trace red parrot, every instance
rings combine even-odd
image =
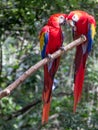
[[[72,28],[73,32],[73,39],[77,39],[78,38],[83,34],[86,36],[87,40],[82,44],[76,47],[75,62],[74,60],[75,64],[74,81],[74,106],[73,110],[75,113],[77,105],[80,100],[82,92],[83,85],[85,72],[86,63],[89,53],[91,52],[93,41],[95,34],[96,21],[95,21],[94,17],[83,11],[77,10],[75,11],[70,12],[67,18],[67,22],[69,23]]]
[[[68,15],[60,13],[59,14],[55,14],[51,15],[47,23],[42,29],[40,33],[40,47],[42,59],[48,56],[49,56],[56,51],[61,47],[62,47],[63,39],[63,35],[61,27],[61,25],[64,25],[65,24],[66,16]],[[45,65],[44,66],[44,87],[42,96],[43,102],[43,109],[42,120],[42,124],[47,123],[48,121],[49,112],[50,108],[50,105],[52,93],[52,88],[55,74],[59,66],[60,58],[60,57],[59,57],[54,60],[50,60],[52,61]]]

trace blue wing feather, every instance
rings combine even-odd
[[[89,23],[88,34],[88,43],[87,52],[89,53],[91,51],[93,42],[92,35],[91,25]]]
[[[49,32],[46,32],[44,35],[44,42],[43,47],[41,53],[42,59],[46,57],[46,48],[48,43],[49,37]]]

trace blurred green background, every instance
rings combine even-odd
[[[98,41],[98,29],[97,31],[92,51],[88,59],[86,72],[83,90],[81,102],[78,104],[77,111],[74,115],[73,110],[73,87],[72,89],[73,81],[73,61],[75,52],[75,48],[62,56],[61,63],[58,71],[55,77],[55,88],[53,92],[49,122],[42,127],[41,123],[42,105],[41,98],[43,87],[43,67],[34,74],[28,78],[25,82],[12,92],[11,95],[0,100],[0,130],[98,130],[98,69],[98,47],[97,49]],[[70,11],[78,9],[83,10],[91,14],[95,17],[97,24],[98,28],[98,0],[53,0],[55,1],[49,0],[5,0],[1,0],[0,3],[0,90],[5,88],[14,81],[29,68],[41,60],[39,45],[39,39],[38,37],[41,29],[45,24],[50,15],[58,12],[62,13],[69,13]],[[63,29],[67,31],[64,32],[65,38],[64,45],[65,45],[72,41],[72,36],[70,27],[64,27]]]

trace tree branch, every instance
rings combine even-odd
[[[50,59],[49,58],[45,58],[43,59],[36,64],[30,68],[25,72],[15,81],[6,88],[0,92],[0,99],[6,96],[7,96],[16,88],[21,84],[29,77],[35,72],[43,66],[49,62],[50,62]],[[86,37],[83,35],[81,35],[81,37],[65,46],[64,49],[64,50],[59,49],[59,50],[55,52],[51,55],[53,59],[55,59],[61,55],[65,52],[66,52],[77,46],[81,44],[85,41],[86,41]]]

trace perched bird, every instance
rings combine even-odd
[[[63,39],[63,35],[61,27],[61,25],[64,25],[65,24],[66,16],[68,15],[60,13],[59,14],[55,14],[51,15],[49,19],[48,20],[47,24],[43,27],[40,33],[40,45],[41,55],[42,59],[46,57],[50,57],[51,58],[51,54],[58,50],[61,46],[62,48]],[[52,61],[45,65],[44,66],[44,87],[42,96],[43,100],[43,109],[42,120],[42,124],[47,123],[48,121],[49,112],[50,108],[50,105],[52,93],[52,88],[55,74],[59,66],[60,61],[60,57],[59,57],[54,60],[51,59],[51,60]]]
[[[86,63],[89,53],[91,52],[93,41],[95,34],[96,22],[94,18],[94,17],[83,11],[77,10],[75,11],[70,12],[67,18],[67,21],[70,25],[72,27],[73,37],[74,40],[78,38],[83,34],[86,36],[87,40],[82,44],[76,47],[75,61],[75,65],[74,80],[74,107],[73,109],[75,113],[77,105],[80,100],[82,92],[83,85],[85,72]]]

